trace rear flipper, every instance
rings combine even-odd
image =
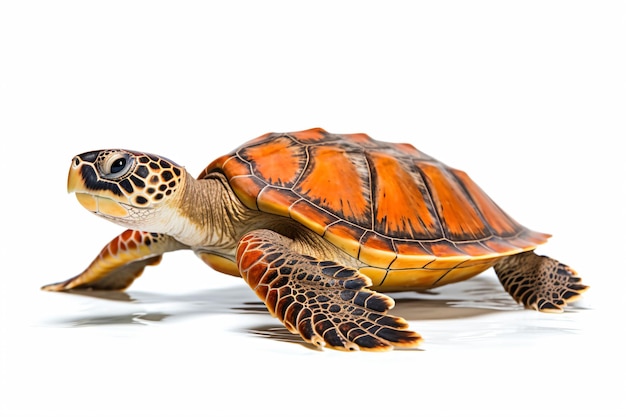
[[[187,248],[171,237],[162,234],[143,232],[129,229],[116,237],[103,248],[99,254],[87,268],[80,274],[65,281],[44,286],[41,290],[52,291],[63,291],[74,289],[119,290],[123,290],[130,286],[134,280],[140,276],[146,266],[159,264],[163,253]]]
[[[237,262],[242,276],[268,308],[291,332],[299,334],[306,342],[341,350],[387,350],[393,347],[413,347],[421,341],[421,336],[408,329],[408,324],[404,319],[387,314],[394,304],[391,298],[364,288],[371,285],[371,280],[356,270],[331,261],[319,260],[295,251],[290,246],[291,240],[270,230],[259,230],[242,237],[237,252]]]
[[[506,257],[496,263],[494,267],[497,275],[506,291],[518,302],[529,308],[544,312],[562,312],[567,303],[576,300],[588,288],[571,268],[551,258],[544,256],[540,256],[531,251]]]

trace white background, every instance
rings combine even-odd
[[[0,409],[2,416],[453,415],[624,415],[623,295],[624,289],[624,176],[626,11],[623,2],[597,1],[325,2],[4,1],[0,3],[0,119],[3,238],[1,242]],[[336,133],[365,132],[377,139],[406,142],[468,173],[510,214],[528,227],[555,235],[537,251],[571,264],[592,287],[583,301],[564,315],[549,315],[521,310],[502,292],[491,270],[474,280],[439,290],[437,295],[399,294],[397,309],[426,340],[419,350],[373,354],[311,350],[281,330],[242,281],[211,271],[190,253],[173,253],[131,286],[126,301],[39,292],[39,286],[76,275],[120,229],[89,214],[64,189],[72,155],[95,148],[122,147],[159,153],[185,165],[195,176],[214,158],[265,132],[300,130],[319,126]]]

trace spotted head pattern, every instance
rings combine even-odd
[[[184,169],[170,160],[156,155],[126,150],[118,149],[114,150],[102,150],[83,153],[74,157],[68,178],[68,192],[75,192],[80,203],[89,210],[107,217],[123,218],[128,216],[137,217],[137,211],[155,209],[167,197],[175,193],[180,186]]]

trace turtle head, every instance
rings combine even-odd
[[[150,231],[160,231],[159,223],[165,223],[171,216],[173,203],[178,197],[186,179],[186,172],[184,168],[165,158],[150,154],[126,150],[115,149],[86,152],[74,157],[68,175],[68,192],[74,192],[80,204],[90,211],[123,226]]]

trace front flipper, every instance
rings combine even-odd
[[[544,312],[562,312],[567,303],[576,300],[588,288],[574,270],[552,258],[541,256],[529,251],[506,257],[497,262],[494,266],[497,275],[506,291],[518,302],[529,308]]]
[[[162,234],[143,232],[129,229],[116,237],[103,248],[99,254],[82,273],[68,280],[61,282],[44,286],[41,290],[52,291],[63,291],[71,289],[125,290],[134,280],[140,276],[146,266],[159,264],[163,253],[187,248],[172,237]]]
[[[382,294],[366,289],[371,283],[370,279],[356,270],[331,261],[321,261],[290,249],[290,239],[269,230],[258,230],[245,235],[240,241],[237,252],[237,262],[241,275],[266,305],[271,314],[275,315],[292,333],[299,333],[304,340],[321,347],[325,346],[341,350],[387,350],[393,347],[415,347],[421,340],[421,336],[408,329],[408,324],[404,319],[386,314],[395,305],[392,299]]]

